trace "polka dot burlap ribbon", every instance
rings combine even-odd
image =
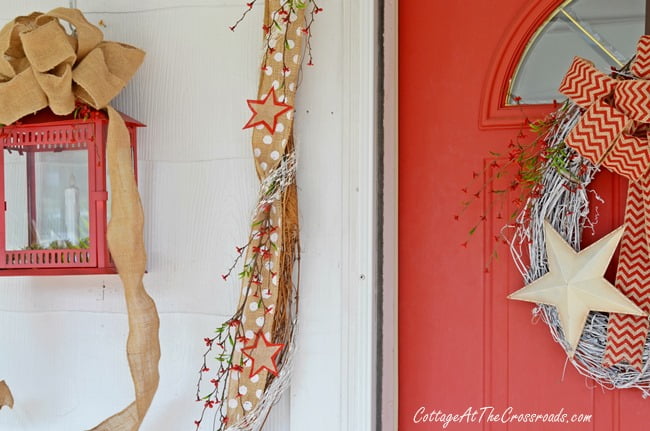
[[[284,354],[291,344],[293,323],[287,310],[296,299],[292,289],[292,276],[298,241],[297,196],[295,183],[291,182],[277,199],[258,205],[245,261],[252,261],[254,253],[268,253],[263,266],[252,276],[243,276],[239,307],[244,310],[241,321],[243,337],[233,358],[233,364],[243,364],[242,368],[232,368],[228,377],[228,395],[226,401],[226,423],[231,424],[245,424],[243,429],[252,429],[250,422],[265,419],[254,412],[269,388],[269,382],[277,375],[267,369],[258,370],[253,360],[255,352],[242,356],[242,349],[250,351],[251,346],[267,343],[277,346],[284,345]],[[266,51],[262,62],[257,100],[248,100],[254,114],[246,127],[253,127],[252,146],[256,170],[263,187],[290,160],[294,160],[292,138],[294,114],[293,109],[303,55],[303,39],[306,33],[304,8],[294,8],[291,1],[267,0],[265,4],[264,40]],[[261,233],[259,226],[271,226],[267,233]],[[265,250],[264,242],[274,245]],[[273,347],[272,352],[279,352],[278,347]]]

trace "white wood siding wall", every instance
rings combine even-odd
[[[145,209],[148,271],[144,282],[160,311],[162,353],[160,387],[142,430],[191,430],[201,407],[194,401],[195,384],[204,338],[233,311],[240,290],[236,279],[224,284],[220,276],[233,260],[235,245],[244,244],[257,189],[248,132],[240,129],[250,116],[244,100],[255,96],[259,69],[262,8],[258,6],[234,34],[227,28],[241,15],[243,0],[141,0],[77,0],[77,5],[94,24],[103,19],[106,39],[133,44],[148,52],[144,65],[113,105],[149,126],[139,133],[140,188]],[[367,73],[373,58],[356,59],[362,31],[372,31],[371,0],[348,3],[329,1],[314,28],[315,67],[305,68],[297,102],[296,131],[298,150],[302,240],[301,318],[298,357],[291,391],[274,411],[264,430],[326,431],[370,429],[372,407],[371,403],[372,265],[372,180],[372,116],[373,80],[358,73]],[[0,429],[8,431],[70,431],[87,429],[126,406],[134,398],[125,352],[127,324],[121,285],[117,276],[79,276],[75,277],[0,278],[0,379],[6,379],[15,394],[16,407],[0,411]],[[0,0],[0,20],[2,25],[15,16],[69,5],[62,1],[38,0],[23,2]],[[348,357],[361,362],[353,373]],[[364,23],[361,31],[351,23],[354,18]],[[371,62],[360,70],[359,61]],[[351,410],[342,407],[355,400]],[[372,32],[364,37],[372,43]]]

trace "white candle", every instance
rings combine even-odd
[[[79,205],[79,190],[76,184],[74,175],[70,175],[70,183],[69,187],[65,189],[64,194],[65,202],[64,213],[65,223],[66,239],[76,245],[79,241],[79,216],[80,212]]]

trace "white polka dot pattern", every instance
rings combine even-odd
[[[288,10],[290,3],[283,0],[269,0],[267,4],[267,17],[272,18],[274,13],[283,7],[287,8],[287,14],[276,14],[275,18],[279,26],[270,25],[270,34],[265,36],[264,43],[267,48],[260,70],[260,84],[256,100],[262,100],[273,87],[277,103],[282,102],[293,107],[302,57],[303,29],[305,24],[304,9]],[[257,247],[257,253],[267,253],[268,257],[259,268],[258,273],[251,278],[243,277],[242,299],[243,311],[242,322],[243,346],[250,346],[258,333],[262,332],[268,340],[272,340],[273,327],[278,293],[278,275],[275,268],[281,268],[280,259],[283,247],[282,228],[282,217],[283,209],[281,201],[274,201],[267,215],[271,220],[271,224],[276,230],[265,237],[274,244],[267,248],[259,241],[260,233],[254,229],[251,235],[252,240],[247,250],[245,262],[249,261],[253,249]],[[273,134],[264,126],[254,127],[252,133],[252,146],[258,177],[262,180],[281,163],[293,130],[293,108],[277,117],[277,122]],[[251,376],[251,361],[239,350],[233,357],[233,364],[243,364],[243,370],[239,372],[230,371],[230,377],[238,376],[231,380],[228,389],[228,421],[234,421],[254,409],[264,393],[269,372],[264,369],[258,374]],[[254,220],[261,219],[261,209]],[[288,24],[283,21],[284,17],[290,18]],[[254,289],[246,288],[253,285]],[[289,36],[285,42],[285,35]]]

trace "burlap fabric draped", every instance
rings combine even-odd
[[[0,409],[5,406],[12,408],[14,402],[12,394],[9,388],[3,379],[0,383]]]
[[[55,114],[64,115],[73,112],[76,98],[97,109],[105,109],[109,117],[107,141],[107,156],[112,194],[111,219],[108,228],[109,249],[124,286],[129,323],[127,354],[135,391],[135,401],[123,410],[107,419],[92,430],[130,431],[138,429],[151,403],[159,382],[158,365],[160,354],[158,330],[159,321],[155,303],[145,290],[142,281],[146,260],[143,237],[143,213],[132,166],[129,133],[120,114],[108,104],[121,91],[142,63],[144,52],[131,46],[104,41],[102,31],[87,21],[79,10],[64,8],[57,8],[45,14],[37,12],[14,19],[0,31],[0,90],[0,123],[8,124],[48,106]],[[7,387],[6,391],[0,390],[0,405],[12,396]],[[75,30],[72,35],[67,33],[61,21],[69,23]]]

